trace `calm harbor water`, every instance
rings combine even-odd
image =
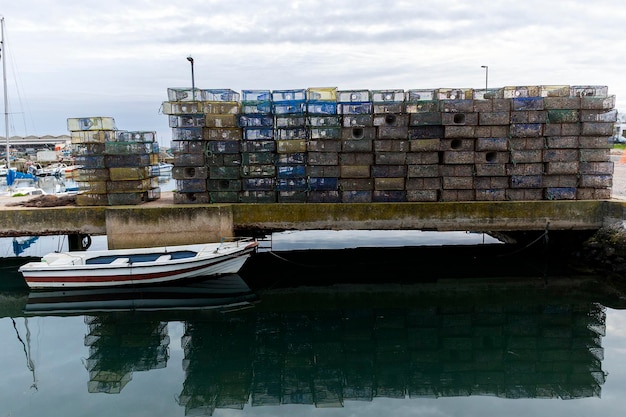
[[[510,274],[493,278],[491,262],[479,263],[462,279],[439,276],[417,282],[411,278],[427,272],[416,255],[391,270],[360,267],[351,271],[361,279],[330,285],[298,285],[300,274],[325,275],[332,266],[316,272],[294,263],[286,273],[293,285],[266,285],[253,289],[245,283],[264,282],[278,273],[276,269],[259,269],[188,287],[128,291],[28,292],[16,270],[21,260],[3,259],[0,273],[0,416],[62,415],[67,416],[192,416],[203,415],[226,416],[493,416],[621,416],[626,402],[626,302],[597,283],[603,277],[546,275],[544,268],[521,276],[516,265],[509,266]],[[314,232],[275,235],[271,247],[282,261],[292,257],[291,250],[300,248],[362,246],[368,241],[366,233],[343,234]],[[12,257],[17,246],[23,256],[39,256],[49,250],[65,249],[63,238],[44,238],[33,240],[1,240],[0,256]],[[484,243],[480,235],[446,234],[436,236],[440,243]],[[426,245],[434,242],[435,235],[402,233],[400,238]],[[107,246],[103,238],[95,238],[92,249]],[[390,245],[402,240],[385,234]]]

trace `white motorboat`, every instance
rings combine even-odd
[[[237,273],[252,253],[256,251],[257,242],[250,238],[237,238],[214,243],[146,248],[88,251],[56,252],[45,255],[40,261],[27,263],[19,268],[28,286],[33,289],[70,288],[79,288],[160,284],[179,281],[197,277],[206,277]]]
[[[159,162],[158,166],[159,168],[159,175],[161,175],[166,174],[171,172],[174,166],[173,164],[163,162]]]

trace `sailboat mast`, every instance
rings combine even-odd
[[[0,58],[2,61],[3,87],[4,95],[4,111],[5,127],[6,149],[6,166],[8,170],[10,167],[10,152],[9,134],[9,130],[8,95],[7,91],[6,68],[6,59],[7,55],[6,50],[6,46],[4,34],[4,17],[0,17]]]

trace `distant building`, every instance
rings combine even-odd
[[[50,135],[38,136],[31,135],[27,136],[9,136],[9,144],[11,148],[24,151],[27,148],[42,148],[55,149],[59,144],[63,147],[67,144],[71,143],[71,139],[69,135],[54,136]],[[6,145],[6,136],[0,136],[0,145]]]

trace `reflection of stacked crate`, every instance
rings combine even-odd
[[[241,201],[253,203],[257,202],[262,203],[276,202],[275,180],[276,174],[275,158],[276,144],[274,137],[274,119],[271,100],[271,92],[267,90],[243,90],[242,105],[240,119],[240,125],[243,131],[242,152],[242,165],[241,169],[242,183]]]
[[[154,132],[116,130],[113,118],[107,117],[96,117],[92,118],[68,118],[68,128],[71,133],[71,139],[75,148],[76,164],[81,166],[78,173],[78,181],[81,192],[77,197],[77,205],[135,205],[160,198],[160,189],[158,185],[158,146]]]
[[[274,124],[274,134],[276,142],[276,189],[278,202],[305,202],[307,189],[306,168],[306,145],[308,137],[308,130],[306,124],[306,90],[302,89],[295,90],[272,90],[272,106],[275,117]]]
[[[406,162],[409,149],[408,134],[408,117],[405,112],[404,105],[404,90],[373,90],[372,96],[374,116],[373,123],[376,129],[376,137],[374,141],[374,163],[371,174],[374,182],[374,189],[372,201],[379,202],[395,202],[406,201]]]
[[[322,310],[271,308],[262,311],[251,309],[232,314],[195,315],[185,322],[181,345],[184,353],[183,368],[185,379],[179,398],[186,415],[212,414],[219,408],[243,409],[249,403],[252,407],[283,404],[313,404],[317,407],[341,407],[345,400],[371,401],[375,398],[406,398],[487,395],[505,398],[574,398],[599,397],[606,377],[602,369],[603,350],[602,339],[606,330],[606,312],[602,305],[585,301],[577,303],[541,303],[532,295],[513,300],[514,292],[494,304],[451,303],[457,296],[446,296],[442,294],[432,293],[406,298],[393,306],[368,308],[360,304],[351,307],[341,303],[327,303],[333,296],[312,297],[309,301],[328,307]],[[90,330],[90,337],[98,336]]]
[[[309,139],[307,143],[307,167],[308,189],[307,202],[341,202],[339,187],[339,154],[341,150],[341,122],[338,114],[337,95],[337,88],[331,87],[329,88],[308,88],[307,93],[307,122]]]
[[[248,401],[252,377],[252,369],[253,333],[250,320],[244,317],[240,320],[236,319],[230,321],[219,317],[215,320],[208,316],[206,321],[201,315],[195,319],[185,322],[185,332],[181,339],[181,344],[184,352],[183,367],[185,379],[179,398],[179,404],[185,407],[185,415],[212,415],[215,408],[242,409]]]
[[[239,202],[239,194],[242,189],[241,174],[241,152],[242,132],[238,125],[238,119],[240,111],[239,93],[226,89],[224,90],[202,90],[203,105],[206,121],[205,128],[205,135],[208,140],[208,150],[206,159],[208,170],[207,190],[209,194],[209,199],[211,203],[230,202]]]
[[[340,169],[339,186],[342,192],[342,202],[372,202],[373,182],[371,176],[371,167],[373,163],[373,142],[376,130],[373,126],[373,106],[369,90],[348,90],[338,92],[338,104],[342,119],[341,140],[342,146],[339,163]]]
[[[85,345],[89,347],[89,357],[86,362],[90,378],[88,386],[89,392],[120,393],[123,388],[132,378],[132,372],[166,368],[168,356],[169,337],[167,333],[167,323],[155,321],[138,320],[134,322],[124,319],[123,326],[116,316],[86,316],[85,321],[89,326],[89,333],[85,338]]]

